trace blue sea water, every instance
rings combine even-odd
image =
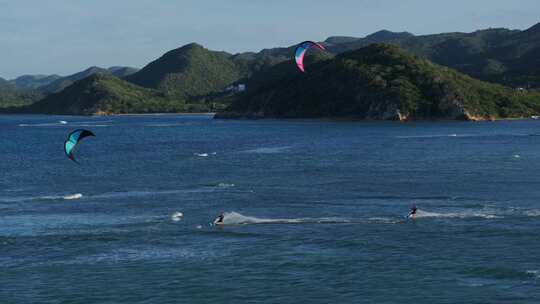
[[[540,121],[386,123],[277,120],[244,121],[214,120],[209,116],[154,116],[76,117],[60,116],[0,116],[0,303],[540,303],[540,135]],[[91,129],[97,136],[84,139],[77,149],[78,166],[64,156],[63,143],[69,131],[79,128]],[[415,221],[404,219],[413,202],[420,210]],[[223,210],[226,223],[222,228],[208,225]]]

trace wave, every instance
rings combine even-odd
[[[83,194],[79,193],[74,193],[76,194],[60,195],[53,195],[43,196],[27,197],[29,196],[21,197],[14,197],[0,198],[0,202],[7,203],[12,203],[27,202],[31,201],[48,200],[75,200],[83,198]]]
[[[526,273],[527,274],[532,276],[536,279],[540,279],[540,271],[536,270],[527,270]]]
[[[475,277],[486,278],[497,280],[532,280],[539,279],[539,275],[537,270],[529,270],[525,271],[506,267],[476,267],[470,268],[467,272],[471,275]]]
[[[119,198],[142,197],[147,197],[165,195],[169,195],[191,193],[205,193],[214,191],[218,188],[225,188],[229,186],[228,184],[224,184],[224,186],[214,185],[195,188],[189,189],[182,189],[160,190],[139,190],[116,192],[109,192],[88,196],[89,198],[100,199],[115,199]]]
[[[99,124],[110,123],[115,122],[112,120],[97,120],[93,121],[75,121],[70,123],[77,124]]]
[[[180,221],[182,219],[183,215],[183,213],[181,212],[176,212],[171,215],[171,220],[177,222],[175,221]]]
[[[141,190],[117,192],[107,192],[98,194],[84,195],[81,193],[68,194],[52,195],[30,196],[4,197],[0,197],[0,203],[13,203],[44,200],[76,200],[84,198],[91,199],[116,199],[136,197],[148,197],[164,195],[171,195],[185,193],[202,193],[216,191],[220,189],[230,188],[236,186],[233,184],[219,183],[221,184],[190,189],[155,190]]]
[[[531,209],[533,210],[528,210],[524,212],[525,215],[531,217],[539,217],[540,215],[540,209]]]
[[[187,192],[186,190],[159,190],[157,191],[133,191],[115,192],[111,192],[93,195],[90,197],[97,199],[109,199],[120,198],[141,197],[161,195],[169,195]]]
[[[202,157],[208,157],[210,155],[217,155],[217,152],[214,152],[210,153],[194,153],[195,156]]]
[[[402,136],[397,136],[394,138],[403,139],[411,139],[420,138],[418,139],[427,138],[436,138],[455,137],[465,137],[466,135],[459,135],[455,133],[451,133],[453,134],[442,134],[424,135],[420,135]],[[472,135],[467,135],[469,136],[471,136]]]
[[[70,126],[75,127],[94,127],[92,128],[99,127],[109,127],[112,125],[104,124],[74,124]]]
[[[46,123],[22,124],[17,125],[20,127],[52,127],[65,126],[69,124],[70,127],[102,127],[111,126],[106,124],[106,123],[110,123],[114,122],[112,120],[96,121],[77,121],[69,122],[64,120],[60,120],[58,121]]]
[[[281,146],[277,147],[262,147],[254,149],[240,151],[240,153],[246,153],[265,154],[273,154],[286,152],[288,150],[292,148],[292,146]]]
[[[143,126],[145,127],[171,127],[186,126],[195,124],[193,123],[189,123],[185,122],[183,123],[171,123],[153,124],[147,124]]]
[[[235,184],[231,183],[220,183],[216,186],[219,188],[230,188],[235,187]]]
[[[46,127],[57,126],[61,126],[65,125],[65,123],[58,121],[60,122],[48,123],[30,124],[21,124],[17,125],[20,127]]]
[[[463,134],[452,133],[448,134],[441,134],[425,135],[421,135],[399,136],[395,136],[395,138],[402,139],[420,139],[439,138],[460,137],[462,138],[467,137],[465,138],[478,137],[489,137],[506,136],[515,137],[530,136],[530,134],[523,134],[519,133],[513,134]]]
[[[393,195],[356,195],[355,198],[357,199],[380,200],[450,200],[454,201],[461,200],[470,200],[481,199],[479,198],[470,197],[448,196],[437,195],[429,196],[415,196]]]
[[[226,212],[224,214],[223,225],[236,225],[259,224],[291,224],[314,223],[350,223],[350,220],[343,218],[334,217],[316,218],[261,218],[250,216],[246,216],[236,212]]]
[[[372,222],[387,224],[394,224],[398,223],[403,222],[403,219],[399,218],[383,217],[371,217],[367,219],[369,220],[367,221]]]
[[[83,196],[83,194],[79,193],[75,193],[77,194],[72,194],[56,196],[45,196],[37,197],[34,199],[39,200],[74,200],[81,199]]]
[[[216,257],[218,256],[218,252],[206,251],[196,251],[185,248],[180,248],[177,246],[169,248],[167,247],[157,247],[156,246],[149,248],[141,248],[137,247],[133,248],[124,248],[114,249],[110,251],[101,253],[83,256],[78,256],[72,259],[59,262],[57,264],[90,265],[115,264],[127,262],[131,262],[151,260],[151,261],[162,260],[178,261],[180,259],[192,260],[193,259],[206,259]],[[47,262],[48,265],[56,263],[53,262]]]

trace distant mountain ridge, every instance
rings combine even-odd
[[[89,76],[78,80],[60,92],[51,94],[38,102],[25,108],[24,112],[51,114],[80,115],[103,114],[115,114],[135,112],[141,113],[152,112],[155,110],[167,111],[168,101],[163,94],[157,91],[139,87],[124,81],[108,73],[94,73]]]
[[[223,52],[209,51],[197,43],[192,43],[170,51],[159,58],[150,63],[137,72],[124,78],[130,82],[148,88],[158,89],[170,95],[185,98],[207,94],[222,89],[231,83],[243,76],[240,70],[232,59],[230,54]]]
[[[290,69],[288,73],[296,73],[291,59],[295,46],[273,48],[259,51],[230,54],[226,52],[209,50],[198,44],[192,43],[167,52],[140,70],[127,67],[112,67],[107,69],[92,67],[78,73],[63,77],[54,76],[48,77],[28,75],[11,81],[11,86],[0,86],[0,94],[3,98],[3,105],[24,105],[32,103],[42,98],[43,93],[37,94],[21,87],[36,87],[46,94],[60,93],[69,88],[69,94],[53,96],[67,100],[68,97],[76,100],[87,93],[88,87],[80,84],[71,88],[77,82],[97,74],[104,75],[117,76],[137,86],[132,86],[110,79],[94,79],[94,83],[98,83],[107,89],[93,92],[109,92],[103,95],[110,96],[123,91],[126,95],[131,89],[141,96],[147,94],[140,90],[144,88],[163,94],[163,98],[151,98],[170,104],[164,109],[186,109],[182,104],[199,105],[201,109],[218,109],[237,99],[236,93],[229,90],[234,84],[247,83],[249,95],[258,85],[267,86],[269,79],[281,82],[283,75],[281,69]],[[361,38],[338,36],[329,37],[323,43],[329,52],[309,52],[306,59],[308,66],[318,66],[319,62],[331,61],[335,57],[381,43],[391,43],[419,57],[451,68],[478,79],[526,89],[540,86],[540,23],[526,30],[490,29],[477,31],[470,33],[451,33],[417,36],[407,32],[394,32],[383,30]],[[159,104],[150,103],[141,111],[152,111],[163,108]],[[101,104],[107,100],[98,96],[92,101]],[[47,107],[42,102],[40,107],[32,109],[42,111]],[[142,110],[138,106],[134,106],[131,111]],[[115,102],[121,102],[122,98],[110,99]],[[121,113],[131,110],[122,107]],[[45,98],[44,101],[53,102],[52,98]],[[129,105],[140,104],[126,101]],[[55,111],[61,110],[55,106]],[[81,90],[77,96],[77,90]]]
[[[62,77],[58,75],[23,75],[11,80],[10,81],[16,88],[21,89],[36,89],[43,86],[48,85]]]
[[[106,74],[111,74],[117,77],[123,78],[132,74],[138,71],[138,69],[129,67],[119,67],[121,66],[111,67],[106,69],[94,66],[81,71],[74,74],[63,77],[58,78],[55,80],[44,86],[38,88],[49,93],[55,93],[60,91],[74,83],[76,81],[87,77],[91,75],[99,73]]]
[[[31,89],[17,89],[15,85],[9,81],[8,81],[0,77],[0,108],[23,106],[30,104],[42,98],[43,98],[43,94],[37,90]]]
[[[385,31],[380,31],[362,38],[345,37],[347,38],[331,37],[325,41],[328,50],[336,54],[357,49],[375,43],[393,43],[414,54],[442,65],[448,66],[468,75],[484,80],[516,87],[540,87],[540,71],[539,67],[540,53],[540,23],[524,31],[499,28],[480,30],[470,33],[448,33],[418,36],[406,32],[400,33]]]

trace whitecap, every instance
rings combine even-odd
[[[235,187],[235,184],[231,183],[219,183],[217,186],[217,187],[222,188],[228,188]]]
[[[526,211],[525,210],[525,215],[528,216],[532,217],[536,217],[540,216],[540,209],[534,209]]]
[[[63,196],[63,199],[66,200],[76,200],[81,198],[84,196],[80,193],[75,193],[77,194]]]
[[[540,271],[536,270],[527,270],[526,272],[527,274],[532,276],[536,279],[540,279]]]
[[[171,216],[171,220],[177,222],[175,221],[180,221],[182,219],[183,215],[183,213],[181,212],[176,212]]]

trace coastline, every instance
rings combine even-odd
[[[267,117],[262,115],[250,114],[241,115],[236,113],[227,113],[216,113],[213,119],[234,120],[315,120],[335,122],[343,121],[344,122],[395,122],[402,123],[427,122],[478,122],[476,123],[485,122],[508,121],[535,120],[530,117],[519,117],[497,118],[492,117],[486,118],[474,116],[474,119],[460,118],[456,119],[446,118],[438,118],[418,119],[410,118],[405,120],[389,119],[381,119],[361,118],[352,116],[336,117]]]
[[[90,115],[60,114],[32,113],[6,113],[0,112],[0,116],[27,115],[60,116],[73,116],[96,117],[108,117],[113,116],[124,117],[122,116],[130,117],[167,116],[189,116],[193,115],[202,116],[210,116],[214,119],[225,120],[294,120],[300,121],[309,120],[335,122],[394,122],[408,124],[406,123],[429,122],[471,122],[478,123],[485,122],[508,121],[535,120],[530,117],[493,118],[493,117],[481,119],[449,119],[441,118],[419,119],[395,120],[387,119],[389,120],[364,118],[360,118],[352,116],[344,117],[267,117],[260,115],[230,115],[230,113],[204,112],[189,112],[167,113],[133,113],[111,114],[88,114]]]

